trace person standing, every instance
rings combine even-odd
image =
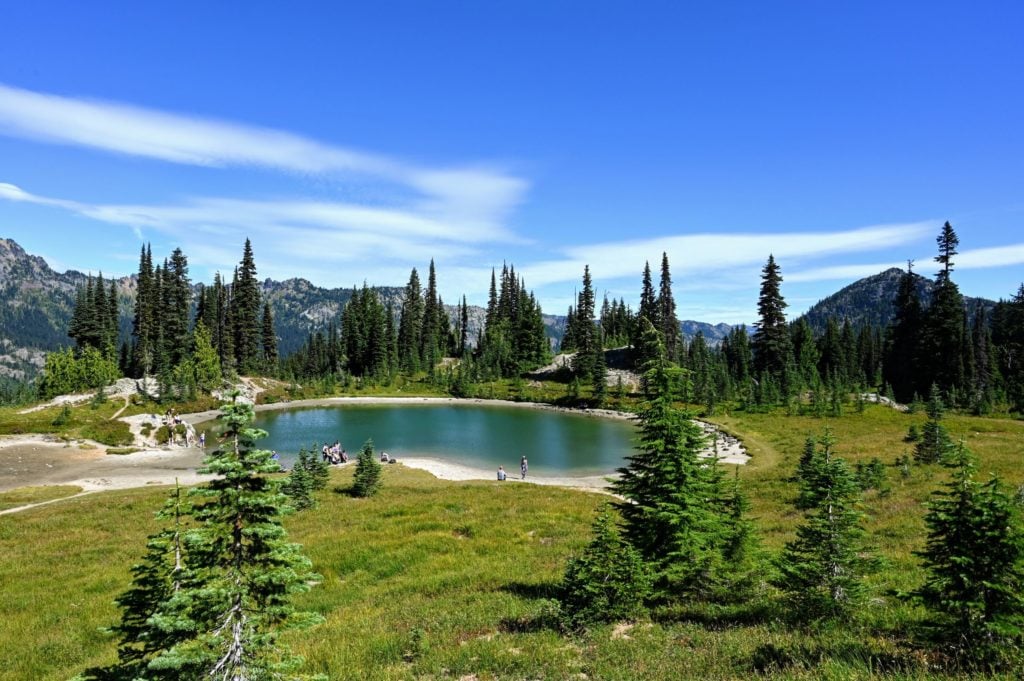
[[[524,454],[521,459],[520,470],[521,468],[521,479],[525,480],[528,469],[528,463],[527,458]]]

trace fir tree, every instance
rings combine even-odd
[[[418,371],[420,367],[421,347],[421,337],[424,311],[419,278],[417,271],[413,268],[406,286],[400,313],[397,351],[401,369],[407,373],[412,374]]]
[[[762,280],[758,304],[759,320],[752,344],[755,370],[761,374],[771,376],[777,383],[783,383],[792,354],[791,341],[785,318],[784,310],[787,306],[781,294],[780,287],[782,279],[779,267],[771,254],[762,271]]]
[[[310,613],[296,613],[288,601],[291,594],[307,590],[309,581],[315,577],[299,546],[287,542],[280,514],[286,498],[280,491],[280,481],[268,475],[280,470],[268,451],[254,448],[255,441],[266,433],[249,427],[253,419],[253,406],[235,401],[221,408],[226,447],[209,455],[201,472],[218,476],[205,486],[193,489],[190,494],[198,498],[192,514],[199,525],[186,535],[186,579],[148,621],[161,632],[183,638],[160,650],[147,665],[156,678],[216,678],[233,679],[286,678],[287,670],[294,667],[298,660],[279,644],[276,633],[285,625],[312,624],[319,619]]]
[[[359,453],[354,474],[352,492],[356,497],[370,497],[377,493],[381,485],[382,468],[374,453],[372,440],[367,440]]]
[[[660,329],[661,325],[660,311],[653,285],[649,263],[645,262],[643,274],[640,301],[632,344],[637,349],[636,366],[642,367],[655,358],[650,356],[645,356],[639,351],[644,331],[644,319],[656,329]]]
[[[864,595],[863,576],[873,563],[864,556],[862,514],[858,508],[861,492],[856,480],[844,461],[833,456],[834,439],[827,433],[821,440],[822,449],[812,458],[809,476],[801,479],[801,497],[812,503],[805,512],[805,522],[797,528],[797,538],[787,544],[778,562],[779,574],[775,582],[793,605],[793,611],[806,619],[839,617],[850,612]]]
[[[946,221],[942,233],[936,238],[940,253],[934,259],[943,266],[937,274],[931,305],[925,314],[921,337],[921,356],[930,359],[921,365],[917,387],[922,392],[933,382],[947,395],[953,390],[961,391],[965,384],[965,368],[963,364],[965,334],[963,299],[956,284],[952,280],[951,275],[953,268],[952,258],[959,241],[950,224]]]
[[[715,462],[699,457],[706,438],[702,430],[687,414],[673,405],[682,371],[665,360],[663,345],[659,347],[646,372],[647,399],[640,407],[637,452],[627,457],[627,466],[619,470],[621,477],[613,483],[612,490],[625,500],[618,506],[623,518],[625,536],[652,566],[663,594],[682,591],[694,592],[715,581],[721,561],[721,551],[724,535],[721,513],[709,500],[722,498],[721,490],[714,486],[721,480],[714,470]],[[649,335],[659,337],[649,323]]]
[[[313,496],[314,486],[314,481],[311,475],[310,459],[316,458],[303,448],[299,451],[297,459],[290,471],[287,479],[282,487],[282,491],[290,498],[292,507],[299,511],[315,507],[316,502]]]
[[[193,329],[191,346],[192,350],[191,359],[194,372],[195,384],[206,393],[218,388],[222,380],[222,374],[220,360],[213,346],[209,331],[203,321],[199,320]]]
[[[132,586],[117,598],[116,602],[122,614],[120,622],[109,630],[118,637],[118,662],[108,668],[86,670],[84,679],[115,680],[171,678],[148,672],[146,668],[155,655],[187,639],[187,631],[163,630],[153,624],[151,618],[160,612],[165,603],[180,590],[186,575],[184,560],[184,535],[189,526],[188,519],[191,509],[180,486],[176,484],[162,509],[155,514],[158,519],[171,522],[169,526],[150,536],[146,545],[146,553],[141,562],[132,566]]]
[[[895,313],[893,323],[888,329],[883,374],[883,379],[891,386],[895,400],[905,403],[911,400],[917,385],[917,371],[919,364],[919,338],[923,318],[920,300],[914,274],[912,270],[913,261],[908,261],[907,270],[901,278],[895,304]]]
[[[682,348],[680,324],[676,314],[676,305],[672,291],[672,282],[667,254],[663,251],[660,276],[659,291],[657,301],[659,329],[662,336],[667,357],[673,361],[678,361]]]
[[[914,456],[915,460],[922,463],[933,463],[940,462],[951,451],[952,443],[946,430],[941,423],[944,413],[944,405],[937,385],[932,384],[926,409],[928,415],[928,419],[922,429],[920,439],[915,447]]]
[[[166,294],[166,303],[157,318],[162,329],[165,353],[171,366],[178,366],[187,356],[189,346],[191,291],[187,258],[180,248],[175,248],[164,270],[164,290]]]
[[[579,630],[598,622],[610,622],[633,618],[640,614],[651,589],[651,575],[640,554],[619,536],[612,510],[607,506],[598,513],[591,527],[592,539],[580,555],[569,559],[560,588],[559,597],[564,625],[571,630]]]
[[[999,663],[1001,654],[1011,658],[1014,646],[1019,652],[1024,630],[1024,532],[1021,528],[1020,510],[996,477],[983,484],[975,480],[976,460],[962,444],[947,459],[945,464],[951,471],[951,480],[933,494],[925,518],[928,529],[927,547],[917,554],[923,561],[929,577],[914,596],[932,612],[932,624],[967,662]]]
[[[269,372],[273,373],[276,368],[278,360],[277,339],[274,327],[274,323],[269,301],[265,301],[263,308],[261,328],[262,350],[262,356],[265,368]]]
[[[250,240],[246,239],[242,258],[231,287],[231,318],[233,334],[235,358],[238,372],[249,374],[258,372],[260,365],[260,344],[262,336],[260,325],[260,292],[253,252]]]

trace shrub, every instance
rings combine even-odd
[[[109,446],[124,446],[133,444],[134,439],[127,424],[122,421],[115,420],[113,421],[102,421],[86,425],[82,430],[82,436]]]
[[[634,618],[642,612],[645,599],[650,595],[652,583],[651,573],[636,550],[621,539],[617,529],[612,511],[607,506],[599,513],[592,526],[593,538],[581,555],[574,557],[568,562],[560,591],[561,614],[563,625],[570,630],[580,630],[592,624]]]
[[[362,497],[371,497],[378,491],[381,484],[381,466],[374,453],[372,439],[365,442],[358,457],[354,477],[354,481],[352,491],[355,496]]]

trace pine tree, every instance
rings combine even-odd
[[[595,308],[595,297],[589,267],[585,265],[583,277],[583,285],[579,295],[574,319],[575,327],[571,334],[575,344],[576,356],[573,361],[573,372],[581,380],[592,380],[596,355],[601,349],[601,343],[598,337],[598,331],[594,322]]]
[[[951,471],[951,480],[932,494],[925,520],[929,530],[926,548],[916,554],[922,559],[929,576],[914,596],[932,612],[932,624],[965,661],[999,664],[1001,655],[1012,657],[1013,646],[1019,648],[1024,629],[1024,540],[1019,509],[996,476],[984,484],[975,480],[976,460],[961,443],[944,463]]]
[[[905,403],[910,402],[917,387],[917,372],[919,365],[920,334],[922,330],[923,316],[918,290],[912,268],[913,262],[909,260],[907,270],[901,278],[895,304],[895,313],[893,323],[888,329],[883,374],[883,380],[891,386],[895,400]]]
[[[401,369],[407,373],[412,374],[418,371],[420,367],[421,347],[421,336],[423,323],[424,307],[418,274],[414,267],[406,286],[400,313],[397,350]]]
[[[944,413],[944,405],[937,385],[932,384],[926,409],[928,415],[928,419],[922,429],[920,440],[915,446],[914,459],[921,463],[932,463],[941,462],[951,450],[953,445],[945,428],[941,423]]]
[[[278,360],[277,337],[275,332],[273,318],[269,302],[265,300],[263,308],[261,328],[262,350],[262,356],[265,369],[272,373],[276,370]]]
[[[259,322],[261,307],[259,283],[250,239],[246,239],[242,258],[231,287],[231,316],[233,341],[237,370],[245,375],[259,372],[261,352],[260,344],[262,336]]]
[[[367,440],[359,453],[354,474],[352,491],[355,496],[367,498],[376,494],[381,485],[382,468],[374,453],[372,440]]]
[[[187,258],[180,248],[175,248],[164,270],[164,286],[167,302],[157,317],[158,322],[162,328],[166,355],[171,366],[177,366],[186,358],[189,345],[189,329],[191,298],[191,286],[188,274],[188,265]]]
[[[458,347],[458,353],[460,357],[465,357],[469,347],[469,333],[468,329],[469,325],[468,307],[465,294],[463,295],[460,313],[459,331],[460,335]]]
[[[650,323],[656,330],[661,328],[660,311],[653,285],[649,263],[645,262],[639,308],[637,316],[632,345],[637,349],[636,366],[642,367],[655,358],[638,354],[644,330],[644,320]]]
[[[663,251],[660,276],[659,291],[657,301],[659,330],[664,340],[666,355],[672,361],[678,361],[682,350],[680,324],[676,314],[676,305],[672,291],[672,282],[667,254]]]
[[[176,484],[162,509],[155,514],[158,519],[171,522],[169,526],[150,536],[146,545],[146,553],[141,562],[132,566],[132,586],[117,598],[116,602],[122,614],[120,622],[109,629],[118,637],[118,662],[108,667],[87,670],[82,678],[99,680],[156,679],[162,675],[150,673],[145,669],[154,656],[187,639],[187,631],[163,630],[155,625],[150,619],[160,612],[165,603],[180,590],[186,575],[184,560],[184,535],[189,526],[188,519],[191,509],[180,486]]]
[[[612,509],[607,506],[599,512],[591,527],[591,541],[580,555],[569,559],[560,588],[559,597],[564,625],[571,630],[579,630],[598,622],[612,622],[635,617],[640,614],[651,589],[651,575],[640,554],[619,536]]]
[[[800,617],[808,619],[838,617],[850,612],[864,595],[863,577],[873,564],[864,554],[862,515],[858,508],[861,492],[856,480],[844,461],[833,456],[834,438],[827,432],[821,440],[822,449],[812,457],[809,476],[801,479],[801,498],[810,503],[803,523],[797,529],[797,538],[787,544],[778,561],[779,575],[775,581]]]
[[[280,516],[286,498],[280,491],[281,482],[268,475],[280,470],[269,451],[254,448],[255,441],[266,434],[250,427],[254,415],[252,406],[235,401],[221,408],[226,447],[209,455],[201,472],[217,476],[205,486],[193,489],[190,494],[198,498],[192,514],[199,525],[186,535],[186,580],[149,621],[161,632],[187,637],[160,651],[147,666],[161,678],[203,678],[246,679],[282,677],[297,660],[277,642],[277,632],[285,625],[313,624],[318,618],[310,613],[296,613],[289,602],[289,595],[307,590],[309,581],[315,577],[299,546],[287,542]]]
[[[762,280],[758,304],[759,321],[752,345],[755,369],[759,374],[771,376],[777,383],[784,383],[792,354],[790,334],[786,324],[784,311],[787,306],[781,294],[780,287],[782,280],[779,267],[771,254],[762,271]]]
[[[213,346],[209,331],[202,320],[199,320],[194,327],[190,347],[192,348],[191,359],[194,372],[195,384],[205,392],[210,392],[220,386],[222,375],[220,360]]]
[[[724,494],[714,486],[721,480],[714,470],[715,462],[699,457],[706,439],[702,430],[687,414],[673,405],[682,371],[665,360],[663,346],[659,346],[645,373],[647,398],[640,408],[637,452],[627,457],[627,466],[619,470],[621,476],[612,486],[613,491],[624,499],[618,506],[624,521],[624,534],[628,540],[652,566],[662,593],[698,590],[715,581],[720,564],[724,532],[720,510],[707,501],[722,498]],[[648,335],[659,336],[648,322]]]
[[[956,284],[952,280],[953,260],[959,240],[947,221],[937,239],[939,254],[934,259],[943,266],[936,277],[931,305],[925,314],[921,337],[921,357],[929,359],[920,366],[917,389],[922,392],[935,382],[947,396],[954,390],[961,392],[965,386],[964,347],[966,338],[963,299]]]
[[[292,507],[299,511],[315,507],[316,501],[313,496],[314,482],[311,472],[310,459],[316,459],[308,451],[303,448],[299,451],[297,459],[289,472],[288,478],[282,486],[282,491],[290,498]]]

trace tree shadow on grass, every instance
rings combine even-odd
[[[515,595],[533,602],[534,607],[530,612],[518,617],[502,619],[499,625],[500,630],[506,633],[529,633],[543,631],[561,631],[560,616],[560,608],[557,599],[559,595],[560,586],[558,582],[525,583],[520,582],[512,582],[501,587],[497,590]]]
[[[555,599],[559,596],[560,584],[557,582],[545,582],[533,583],[513,582],[500,587],[498,590],[518,596],[522,598],[533,600],[540,599]]]
[[[931,662],[926,652],[910,648],[894,651],[882,651],[862,643],[843,643],[832,645],[810,645],[804,644],[780,645],[766,642],[755,649],[749,659],[750,671],[760,675],[771,675],[801,670],[812,671],[828,662],[839,662],[853,669],[859,668],[872,675],[904,675],[913,676],[928,672]]]

